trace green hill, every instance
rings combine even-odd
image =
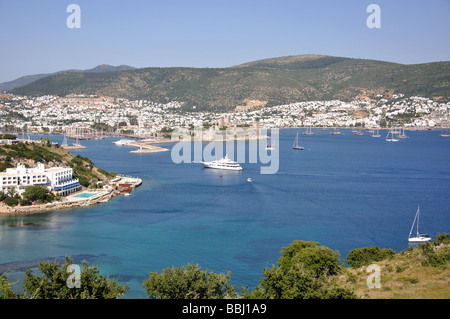
[[[224,68],[191,68],[183,67],[161,68],[145,68],[113,72],[87,73],[65,72],[48,76],[27,85],[11,90],[14,94],[33,96],[49,94],[63,96],[70,93],[102,95],[132,99],[146,99],[161,103],[175,100],[186,103],[188,109],[195,105],[198,110],[228,110],[237,106],[246,98],[268,101],[268,105],[277,105],[301,101],[338,99],[343,100],[350,100],[362,93],[373,96],[387,92],[402,93],[407,96],[416,95],[444,100],[449,100],[450,84],[450,62],[441,62],[407,65],[371,60],[315,55],[299,55],[261,60]]]
[[[23,86],[50,75],[52,74],[35,74],[33,75],[29,75],[23,76],[11,81],[5,82],[0,83],[0,90],[4,90],[6,91],[11,90],[15,88]],[[95,67],[91,69],[81,70],[72,69],[74,70],[68,70],[52,73],[54,74],[64,72],[79,72],[84,73],[84,72],[88,73],[97,72],[112,72],[128,70],[134,69],[135,68],[127,65],[114,66],[103,64]]]

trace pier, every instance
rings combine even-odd
[[[82,149],[86,148],[86,146],[80,145],[65,145],[61,146],[61,147],[68,150],[78,149]]]
[[[157,146],[145,144],[131,143],[127,145],[139,147],[139,149],[138,150],[130,151],[130,153],[153,153],[169,151],[169,149],[164,148]]]

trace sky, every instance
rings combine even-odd
[[[100,0],[0,0],[0,82],[10,81],[25,75],[53,72],[70,69],[89,69],[100,64],[120,65],[124,64],[136,67],[227,67],[247,62],[274,57],[307,54],[319,54],[344,57],[380,60],[405,64],[423,63],[450,60],[450,0],[407,1],[403,0],[239,0],[130,0],[126,1]],[[77,4],[80,9],[79,20],[81,28],[69,28],[66,21],[73,12],[66,9],[71,4]],[[367,19],[375,12],[366,9],[371,4],[378,4],[380,28],[368,28]]]

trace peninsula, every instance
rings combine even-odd
[[[40,212],[93,205],[99,203],[106,202],[120,194],[129,195],[132,189],[140,185],[142,179],[120,176],[113,172],[108,172],[95,166],[93,162],[88,158],[72,154],[57,143],[52,143],[47,139],[21,141],[12,136],[5,136],[9,138],[0,139],[0,214],[27,213]]]

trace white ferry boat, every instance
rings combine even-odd
[[[227,155],[225,155],[225,157],[218,160],[213,161],[209,162],[201,162],[204,166],[206,168],[210,168],[228,170],[242,170],[242,167],[236,162],[229,159]]]
[[[118,141],[116,141],[112,142],[116,145],[125,145],[130,143],[134,141],[133,140],[127,139],[122,139]]]

